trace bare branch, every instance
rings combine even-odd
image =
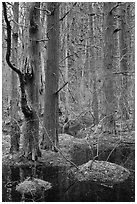
[[[20,76],[22,75],[22,73],[15,65],[11,63],[10,59],[11,55],[11,26],[7,16],[7,9],[6,4],[7,3],[3,2],[3,8],[5,21],[7,25],[7,41],[6,39],[7,45],[7,50],[6,57],[6,61],[10,68],[14,71]]]
[[[9,2],[7,2],[7,4],[13,7],[13,6],[14,5]]]
[[[41,11],[47,12],[47,15],[52,15],[52,11],[50,11],[47,9],[40,9],[42,8],[34,7],[37,9]]]
[[[58,94],[60,90],[61,91],[68,83],[67,81],[63,86],[56,91],[55,94]]]
[[[27,28],[27,27],[23,25],[18,23],[14,20],[12,18],[11,22],[12,21],[16,24],[21,27]]]
[[[48,39],[43,39],[39,40],[36,40],[36,42],[44,42],[50,40]]]
[[[58,63],[61,63],[66,59],[75,55],[75,53],[67,56]]]
[[[127,72],[113,72],[113,74],[120,74],[128,76],[129,75],[135,74],[135,72],[129,72],[125,71]]]
[[[120,63],[122,61],[127,54],[126,52],[124,55],[123,54],[119,61]]]
[[[112,14],[112,11],[117,8],[117,7],[121,5],[122,4],[118,2],[114,7],[112,7],[109,13]]]
[[[76,6],[77,2],[75,2],[70,10],[66,12],[62,18],[61,17],[60,21],[64,21],[62,20],[69,14],[67,13],[71,13],[69,12],[74,8],[72,7]]]

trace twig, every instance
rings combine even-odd
[[[106,160],[107,162],[112,153],[119,145],[120,140],[119,142],[118,140],[118,142],[111,151],[108,156]]]
[[[70,54],[72,55],[68,55],[59,62],[60,63],[61,63],[66,59],[70,57],[76,55],[74,54]]]
[[[132,75],[130,74],[135,74],[135,72],[115,72],[112,74],[122,74],[127,76],[128,74]]]
[[[76,7],[77,2],[75,2],[70,10],[66,12],[62,18],[61,17],[60,21],[64,21],[63,20],[73,8],[75,5]]]
[[[21,27],[27,28],[27,26],[25,26],[16,22],[13,18],[11,21],[12,21],[17,25]]]
[[[67,81],[63,86],[56,91],[55,94],[58,94],[60,90],[61,91],[68,83]]]
[[[50,40],[48,39],[43,39],[39,40],[36,40],[36,42],[44,42]]]
[[[68,90],[74,102],[76,103],[76,101],[71,92],[69,88],[68,89]],[[63,82],[65,83],[65,82],[61,69],[58,70],[60,71],[62,78]]]
[[[112,14],[112,11],[117,8],[117,7],[121,5],[122,4],[118,2],[113,8],[112,7],[109,13]]]
[[[57,148],[56,148],[63,157],[77,169],[80,170],[78,166],[70,160],[65,157],[61,151]]]
[[[64,158],[76,168],[79,170],[78,166],[67,158],[66,158],[60,149],[54,144],[47,131],[45,127],[44,126],[44,130],[53,147],[60,153],[63,157]],[[43,125],[39,117],[40,116],[38,116],[40,124],[43,126]]]
[[[47,12],[47,15],[52,15],[52,11],[50,11],[47,9],[40,9],[42,8],[34,7],[37,9],[41,11]]]
[[[120,63],[127,54],[126,52],[120,59],[119,61]]]
[[[14,5],[9,2],[6,3],[13,7],[13,6]]]

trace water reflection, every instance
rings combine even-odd
[[[29,202],[33,201],[38,202],[46,202],[44,201],[51,202],[49,201],[56,202],[62,201],[67,202],[67,201],[72,202],[113,202],[125,202],[134,201],[134,188],[135,190],[134,181],[134,172],[129,179],[123,183],[114,186],[112,189],[101,185],[97,183],[93,182],[79,182],[68,176],[67,171],[65,167],[49,167],[43,168],[45,167],[40,166],[35,169],[31,167],[30,168],[26,167],[15,168],[11,167],[3,166],[2,177],[3,175],[3,185],[2,196],[3,202],[24,202],[22,201]],[[33,197],[29,196],[23,196],[16,191],[16,184],[23,181],[28,177],[34,177],[32,176],[42,179],[51,183],[53,188],[45,192],[38,196]],[[118,163],[126,167],[126,165],[132,169],[134,169],[134,152],[132,149],[124,150],[126,149],[121,150],[116,149],[109,158],[109,161]],[[91,159],[91,153],[87,150],[82,150],[82,153],[79,149],[73,156],[73,161],[79,164],[83,163]],[[104,160],[108,157],[110,150],[101,153],[99,160]],[[6,186],[8,182],[12,184],[11,187]]]

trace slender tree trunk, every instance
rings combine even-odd
[[[66,15],[65,20],[65,28],[67,32],[65,34],[65,59],[66,57],[65,62],[65,82],[69,81],[68,80],[68,56],[67,58],[68,52],[68,36],[67,38],[68,34],[68,19]],[[68,87],[68,83],[65,88],[65,114],[66,116],[64,117],[68,118],[68,111],[69,105],[68,103],[69,97],[68,93],[69,95]],[[67,13],[67,4],[69,3],[65,3],[65,13]]]
[[[95,53],[94,46],[90,48],[90,67],[92,75],[93,81],[93,103],[92,101],[93,110],[95,121],[95,125],[98,124],[99,120],[98,111],[98,104],[97,93],[96,78],[95,62]],[[90,32],[90,44],[93,45],[94,45],[94,25],[95,27],[94,22],[94,16],[89,16]],[[93,10],[92,3],[89,3],[89,13],[92,13],[90,14],[94,13]]]
[[[18,123],[19,116],[18,115],[18,98],[17,79],[17,75],[12,69],[11,82],[11,112],[10,110],[11,116],[11,129],[10,133],[11,139],[11,146],[10,151],[11,153],[19,151],[20,133],[20,127]],[[13,29],[12,42],[12,60],[15,65],[16,66],[17,66],[18,52],[17,54],[18,47],[17,49],[18,43],[18,25],[14,23]],[[13,11],[14,19],[18,24],[19,8],[19,3],[17,2],[15,2],[13,6]]]
[[[80,79],[79,91],[80,107],[79,108],[83,110],[83,108],[85,104],[85,78],[84,80],[85,67],[88,67],[86,66],[87,52],[87,42],[88,44],[87,40],[86,38],[84,48],[85,49],[84,52],[84,57],[83,55],[81,62],[82,60],[82,67]]]
[[[114,51],[114,18],[112,8],[115,4],[116,3],[105,2],[104,5],[104,29],[103,27],[104,35],[104,61],[103,65],[104,73],[104,88],[103,86],[104,92],[104,98],[105,96],[104,107],[105,110],[104,114],[105,118],[104,122],[105,126],[105,131],[114,132],[115,132],[115,121],[114,117],[115,111],[115,101],[114,92],[113,73],[113,69]]]
[[[127,7],[126,9],[127,4],[125,2],[125,4],[121,6],[121,17],[120,21],[121,23],[120,28],[121,26],[120,37],[120,62],[121,72],[124,73],[128,71],[129,55],[130,50],[128,49],[129,47],[130,40],[131,36],[129,36],[128,27],[127,25],[126,12]],[[129,113],[128,106],[129,108],[128,99],[128,80],[129,76],[125,75],[122,75],[121,86],[121,93],[120,104],[122,116],[122,119],[125,120],[129,119]]]
[[[45,73],[45,96],[44,117],[44,129],[43,140],[41,144],[43,149],[52,149],[56,146],[58,145],[58,114],[59,110],[58,105],[58,95],[56,92],[58,89],[58,80],[59,72],[58,74],[59,66],[59,55],[58,57],[59,49],[59,8],[58,3],[54,2],[48,2],[47,5],[47,9],[53,13],[47,17],[47,30],[49,41],[48,39],[48,44],[47,63]]]

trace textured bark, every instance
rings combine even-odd
[[[99,120],[98,111],[98,102],[97,93],[96,78],[95,63],[95,53],[94,46],[90,48],[90,67],[92,75],[93,81],[93,100],[92,104],[93,108],[93,112],[95,120],[94,123],[95,121],[95,125],[98,124]],[[90,44],[94,45],[94,25],[95,27],[94,22],[94,16],[89,16],[90,32]],[[92,3],[89,3],[89,13],[92,13],[90,14],[94,13],[92,5]]]
[[[30,8],[29,23],[30,21],[29,30],[29,46],[28,69],[25,75],[26,79],[25,89],[26,89],[28,103],[31,108],[31,114],[29,115],[24,114],[25,116],[24,140],[23,149],[26,157],[30,159],[38,159],[36,158],[42,154],[40,154],[39,145],[39,120],[38,116],[39,104],[39,75],[40,57],[40,53],[38,39],[39,41],[40,16],[40,12],[38,8],[40,7],[40,3],[32,3],[30,4]]]
[[[68,34],[68,28],[67,30],[68,24],[68,19],[66,15],[65,20],[65,28],[67,31],[65,34],[65,59],[66,57],[65,62],[65,81],[68,82],[68,56],[67,58],[68,54],[68,36],[67,38]],[[69,98],[69,94],[68,85],[67,83],[65,90],[65,118],[69,117],[68,116],[69,102],[68,104]],[[67,9],[68,9],[67,3],[65,3],[65,13],[67,13]]]
[[[121,13],[120,11],[121,16],[120,23],[121,30],[120,35],[120,60],[121,58],[120,64],[122,74],[123,73],[127,73],[128,71],[129,57],[130,49],[129,51],[129,46],[131,39],[130,32],[127,30],[129,29],[127,23],[127,15],[126,17],[127,11],[127,4],[124,4],[120,9]],[[129,119],[129,111],[128,96],[129,98],[128,89],[128,79],[129,77],[125,74],[126,75],[122,75],[121,84],[121,92],[120,105],[122,117],[123,120],[125,120]]]
[[[51,15],[48,15],[47,20],[47,30],[49,41],[48,39],[48,44],[47,63],[45,73],[45,96],[44,117],[44,125],[43,140],[41,144],[42,148],[45,149],[53,149],[53,147],[58,145],[58,98],[58,94],[55,93],[58,89],[58,78],[59,72],[58,74],[59,64],[59,55],[58,57],[59,49],[59,8],[58,3],[52,2],[48,2],[47,4],[47,8],[50,12],[51,10]]]
[[[7,27],[7,46],[6,59],[7,63],[11,69],[17,73],[19,78],[20,83],[21,95],[21,108],[25,118],[24,137],[24,142],[23,147],[24,153],[26,158],[35,160],[38,156],[42,156],[41,155],[39,148],[38,138],[39,128],[38,113],[37,115],[38,107],[38,92],[39,76],[38,72],[39,68],[39,45],[37,41],[38,40],[39,26],[39,9],[34,8],[39,6],[40,3],[31,3],[30,14],[30,19],[29,17],[30,22],[29,33],[30,40],[29,55],[29,62],[28,66],[27,73],[23,74],[11,61],[11,27],[9,19],[8,21],[6,4],[4,1],[3,4],[4,16]]]
[[[104,26],[103,30],[104,34],[104,59],[103,68],[105,77],[104,78],[104,98],[105,96],[104,105],[104,110],[105,121],[104,119],[105,129],[107,131],[114,132],[115,130],[115,121],[114,117],[115,111],[115,104],[114,89],[113,73],[113,69],[114,51],[114,18],[112,9],[115,4],[116,3],[105,2],[104,5]]]
[[[12,69],[11,82],[11,112],[10,110],[11,118],[11,128],[10,132],[11,142],[11,146],[10,151],[11,153],[19,151],[20,133],[20,127],[18,121],[19,117],[18,114],[18,98],[17,79],[17,75]],[[17,61],[18,55],[17,51],[18,41],[18,25],[16,24],[15,23],[13,27],[12,44],[12,60],[15,65],[16,67],[17,65]],[[14,19],[18,24],[19,8],[19,3],[17,2],[15,2],[13,6],[13,13]]]

